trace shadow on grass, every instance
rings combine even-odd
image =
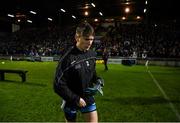
[[[20,84],[33,86],[46,87],[48,85],[44,84],[36,83],[28,82],[24,82],[11,80],[3,80],[5,81],[0,81],[0,84],[2,82],[7,83],[11,83]]]
[[[122,105],[147,105],[158,104],[162,104],[169,103],[169,101],[168,101],[162,97],[158,96],[154,97],[120,97],[116,98],[118,97],[114,98],[113,97],[111,98],[107,98],[101,99],[108,102],[112,102],[114,105],[114,103]],[[171,103],[180,103],[180,101],[178,100],[170,100]]]

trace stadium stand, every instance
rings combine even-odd
[[[102,56],[102,51],[104,47],[108,48],[110,52],[110,56],[129,57],[133,57],[133,53],[139,58],[144,58],[148,57],[155,58],[180,58],[180,53],[179,48],[180,50],[179,36],[179,32],[178,25],[171,21],[170,22],[154,23],[146,24],[142,23],[132,24],[124,24],[120,23],[120,24],[116,26],[112,26],[104,27],[100,24],[95,27],[96,31],[96,36],[101,36],[100,43],[94,44],[94,50],[97,52],[98,56]],[[0,56],[9,56],[13,55],[14,56],[18,55],[23,56],[36,56],[34,57],[43,56],[60,56],[64,49],[65,49],[72,45],[74,40],[74,27],[68,27],[60,33],[58,27],[53,26],[46,28],[30,28],[22,30],[15,32],[10,35],[6,36],[6,38],[1,38],[0,49]]]

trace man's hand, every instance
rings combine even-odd
[[[85,107],[86,105],[86,103],[83,98],[80,98],[79,103],[79,107]]]

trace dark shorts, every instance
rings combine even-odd
[[[92,101],[92,99],[88,100],[85,100],[87,104],[85,107],[79,107],[74,105],[74,106],[67,103],[63,104],[65,105],[61,107],[63,110],[65,114],[66,119],[69,121],[75,121],[77,112],[80,111],[82,113],[87,113],[92,112],[96,110],[96,105],[94,101],[94,97]]]
[[[67,113],[77,113],[77,111],[80,111],[82,113],[86,113],[91,112],[96,110],[96,104],[94,103],[90,105],[88,105],[86,106],[81,108],[79,107],[66,107],[66,105],[63,109],[64,112]]]

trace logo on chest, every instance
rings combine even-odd
[[[90,66],[89,61],[86,61],[86,65],[89,66]]]
[[[85,66],[89,67],[90,65],[89,61],[86,61],[80,64],[77,64],[75,65],[75,69],[79,69],[82,68],[82,64],[85,68]]]

